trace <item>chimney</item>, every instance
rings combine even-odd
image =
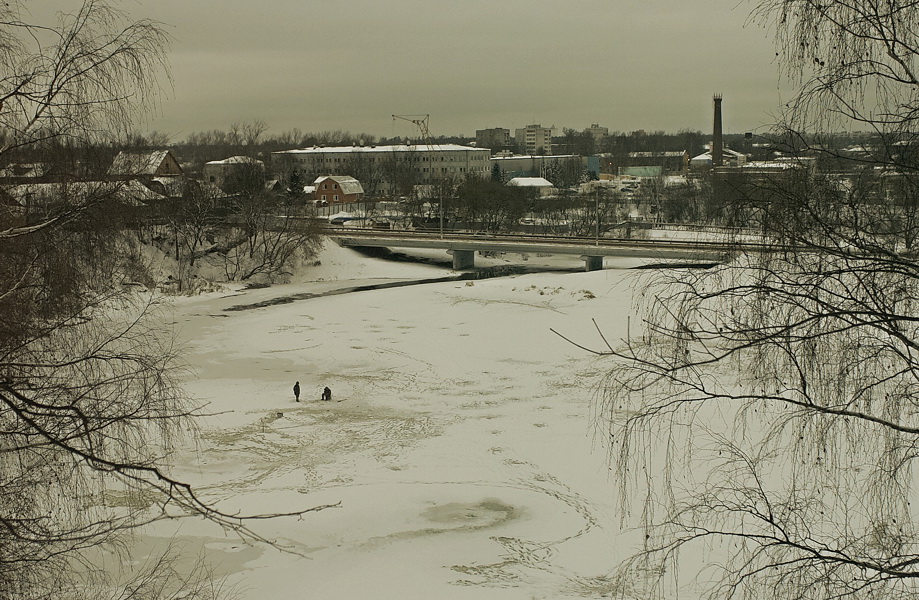
[[[714,107],[713,141],[711,150],[712,158],[712,166],[715,167],[723,166],[723,144],[722,121],[722,111],[721,107],[722,101],[722,96],[718,94],[713,95]]]

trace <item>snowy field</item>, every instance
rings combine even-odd
[[[374,259],[328,243],[317,266],[308,268],[294,282],[265,289],[218,293],[175,301],[173,314],[194,373],[186,387],[213,414],[200,422],[200,434],[176,460],[175,474],[197,485],[203,496],[227,511],[254,513],[292,511],[330,503],[338,506],[301,517],[255,522],[251,528],[278,545],[250,544],[207,523],[192,519],[156,524],[136,541],[142,558],[173,544],[192,556],[203,556],[243,599],[294,598],[353,599],[544,599],[609,597],[614,590],[608,577],[615,563],[634,547],[634,536],[622,530],[601,429],[594,410],[597,391],[609,363],[563,342],[550,328],[597,349],[603,345],[590,319],[595,318],[612,344],[624,339],[636,281],[653,273],[609,260],[604,271],[536,273],[484,280],[437,283],[360,292],[327,294],[358,285],[431,278],[454,274],[447,268]],[[582,263],[575,257],[551,266],[577,269]],[[291,388],[296,380],[302,386],[301,402],[295,404]],[[333,390],[333,402],[318,401],[326,384]]]

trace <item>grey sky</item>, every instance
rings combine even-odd
[[[723,93],[725,131],[750,131],[772,122],[783,100],[769,31],[746,23],[750,4],[712,0],[232,0],[134,0],[121,5],[135,17],[151,17],[168,24],[175,40],[170,56],[175,87],[167,93],[158,116],[145,126],[181,138],[193,131],[227,128],[232,121],[264,120],[276,132],[294,128],[309,131],[340,129],[386,136],[412,134],[412,124],[392,121],[391,114],[429,114],[432,135],[474,134],[476,129],[490,127],[516,128],[532,123],[582,129],[595,122],[614,130],[711,130],[711,94]]]

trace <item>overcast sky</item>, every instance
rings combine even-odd
[[[175,39],[170,55],[174,87],[167,92],[158,115],[141,129],[156,129],[180,139],[194,131],[228,128],[232,121],[264,120],[275,133],[297,127],[303,131],[344,130],[387,136],[413,134],[411,123],[393,121],[391,114],[429,114],[432,135],[474,135],[476,129],[491,127],[517,128],[531,123],[582,130],[595,122],[612,130],[712,130],[712,93],[724,95],[724,127],[727,132],[752,131],[772,122],[788,92],[781,92],[771,32],[747,22],[750,5],[747,1],[701,0],[219,0],[129,0],[120,5],[135,17],[150,17],[166,23]]]

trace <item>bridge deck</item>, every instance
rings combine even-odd
[[[737,251],[737,246],[719,242],[692,242],[682,241],[568,238],[518,235],[487,236],[449,233],[442,234],[430,233],[354,230],[330,230],[326,233],[341,246],[366,246],[379,247],[443,249],[449,251],[482,251],[493,252],[563,254],[600,257],[619,257],[696,260],[719,262],[726,260],[729,255]]]

